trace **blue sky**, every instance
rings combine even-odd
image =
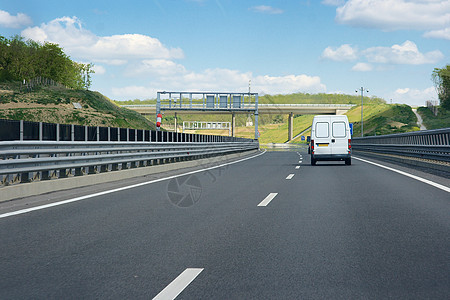
[[[23,1],[0,2],[0,35],[8,37],[17,34],[42,42],[46,41],[59,44],[72,59],[83,63],[92,62],[95,66],[92,89],[118,100],[156,98],[156,91],[217,91],[248,92],[248,81],[252,81],[252,91],[264,94],[313,93],[321,92],[355,94],[355,90],[363,86],[369,90],[369,95],[382,97],[389,102],[422,105],[428,100],[438,100],[431,79],[432,69],[450,64],[450,0],[325,0],[321,1],[255,0],[246,1],[226,0],[79,1]]]

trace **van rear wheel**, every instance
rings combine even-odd
[[[347,158],[346,160],[345,158],[345,164],[347,165],[351,165],[351,158]]]

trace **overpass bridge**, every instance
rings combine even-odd
[[[293,137],[293,117],[295,114],[299,114],[303,115],[308,114],[314,115],[321,114],[340,115],[345,113],[356,105],[352,104],[257,104],[258,108],[259,114],[289,114],[288,136],[290,141]],[[164,111],[174,113],[176,118],[177,114],[232,114],[232,136],[235,136],[235,114],[247,114],[252,113],[255,109],[255,103],[245,104],[241,104],[239,108],[232,108],[228,107],[222,108],[210,108],[204,103],[196,103],[178,104],[175,102],[161,106]],[[145,116],[154,116],[157,111],[157,104],[151,105],[122,105],[122,107],[133,110]]]

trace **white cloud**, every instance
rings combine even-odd
[[[430,87],[422,90],[413,88],[399,88],[394,92],[388,95],[385,99],[389,101],[391,98],[393,103],[397,103],[406,104],[414,106],[425,106],[427,100],[437,100],[437,95],[434,87]]]
[[[316,76],[311,77],[306,75],[291,75],[276,77],[265,75],[267,76],[258,76],[252,80],[253,88],[260,93],[271,94],[287,94],[299,92],[307,92],[311,93],[326,92],[326,86],[321,83],[320,77]]]
[[[161,90],[153,88],[140,86],[126,86],[128,87],[116,88],[112,88],[112,94],[116,97],[126,100],[133,99],[149,99],[156,98],[156,93]]]
[[[408,64],[415,65],[435,63],[444,58],[444,55],[438,50],[425,53],[424,54],[419,51],[416,44],[410,41],[405,41],[403,44],[399,45],[396,44],[390,47],[375,47],[369,48],[363,51],[363,55],[367,58],[368,61],[372,63],[395,64]]]
[[[250,10],[255,12],[269,14],[282,14],[284,11],[282,9],[276,8],[269,6],[263,5],[259,5],[261,6],[255,6],[250,8]]]
[[[437,30],[439,31],[450,28],[450,0],[350,0],[336,9],[336,21],[339,23],[359,27],[376,28],[388,31],[397,30]],[[433,37],[441,38],[441,35],[432,35]]]
[[[111,77],[118,79],[122,76],[135,78],[135,84],[128,86],[111,88],[113,96],[124,99],[137,98],[155,98],[157,90],[223,91],[246,91],[248,87],[248,81],[252,79],[252,91],[271,94],[301,92],[326,92],[326,87],[317,76],[299,75],[275,76],[255,76],[250,72],[226,69],[208,69],[198,72],[188,70],[181,64],[174,61],[183,57],[183,52],[180,48],[171,49],[166,47],[157,39],[145,35],[135,34],[130,34],[106,36],[98,36],[83,27],[79,19],[75,17],[63,17],[41,25],[25,29],[21,34],[25,37],[40,41],[46,41],[59,44],[73,59],[103,64],[94,66],[97,75],[106,74],[105,64],[110,65],[114,73],[108,72]],[[143,87],[142,82],[149,83]]]
[[[346,2],[343,0],[323,0],[321,3],[325,5],[334,6],[338,6],[343,4]]]
[[[393,65],[400,64],[413,65],[430,64],[439,62],[444,57],[443,53],[438,50],[432,51],[425,53],[421,53],[415,43],[407,40],[402,45],[395,44],[390,47],[384,47],[380,46],[376,47],[372,47],[359,51],[347,44],[342,45],[337,48],[329,46],[323,52],[321,58],[336,61],[353,61],[357,59],[365,58],[370,63]],[[359,63],[352,68],[356,71],[369,71],[369,65],[366,63]]]
[[[75,17],[62,17],[35,27],[28,28],[22,31],[22,36],[42,42],[46,41],[56,43],[63,47],[67,53],[80,59],[85,59],[115,65],[126,62],[131,59],[170,59],[183,58],[184,55],[182,50],[178,48],[167,48],[157,39],[149,36],[138,34],[130,34],[106,36],[97,36],[88,30],[84,29],[79,19]]]
[[[408,93],[410,90],[410,88],[405,88],[401,89],[402,88],[398,89],[394,92],[398,94],[398,95],[402,95]]]
[[[103,66],[99,65],[94,65],[93,69],[95,73],[95,74],[100,75],[102,75],[106,73],[106,69]]]
[[[357,52],[358,52],[356,48],[352,48],[349,44],[344,44],[337,48],[329,47],[328,47],[323,51],[322,56],[323,59],[329,59],[335,61],[350,61],[354,60],[358,58]]]
[[[433,0],[348,0],[345,4],[337,9],[337,13],[336,20],[340,23],[358,26],[376,28],[387,30],[412,29],[420,29],[424,30],[438,28],[447,27],[450,23],[450,0],[439,1]]]
[[[367,63],[364,63],[360,62],[353,66],[352,69],[354,71],[363,72],[372,71],[373,69],[372,65]]]
[[[130,66],[126,72],[126,76],[137,76],[148,75],[169,76],[178,75],[187,73],[184,66],[176,63],[170,60],[158,59],[152,60],[144,60],[135,65]]]
[[[30,17],[25,14],[21,13],[19,13],[15,16],[11,15],[10,13],[6,11],[0,10],[0,27],[13,28],[19,28],[31,25],[32,21]]]
[[[450,40],[450,27],[440,30],[435,30],[427,32],[423,35],[424,37],[440,39],[445,39]]]
[[[201,72],[189,72],[184,69],[179,69],[179,73],[173,72],[170,77],[160,76],[155,76],[150,79],[149,86],[154,86],[161,87],[157,90],[179,90],[202,91],[247,91],[248,80],[252,80],[252,91],[263,94],[285,94],[299,92],[307,92],[314,93],[326,91],[326,87],[317,76],[299,75],[275,76],[253,76],[251,72],[243,73],[237,70],[223,69],[215,68],[217,69],[207,69]],[[121,88],[115,88],[112,90],[115,97],[120,97],[128,99],[133,98],[154,98],[156,95],[156,90],[147,87],[139,86],[130,86]]]

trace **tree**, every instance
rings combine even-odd
[[[95,73],[94,68],[93,69],[94,65],[91,63],[87,64],[82,64],[82,75],[84,75],[84,88],[88,91],[92,83],[91,74]]]
[[[441,109],[442,108],[446,110],[450,110],[450,65],[446,65],[446,67],[442,68],[443,69],[437,68],[434,69],[432,75],[432,79],[435,85],[436,89],[440,102]]]
[[[43,44],[30,40],[25,41],[23,37],[17,35],[9,39],[0,35],[0,81],[7,81],[12,80],[16,81],[31,80],[37,77],[51,79],[67,87],[75,89],[89,89],[91,82],[91,74],[94,73],[93,64],[83,64],[72,61],[69,56],[67,56],[59,45],[46,42]]]

